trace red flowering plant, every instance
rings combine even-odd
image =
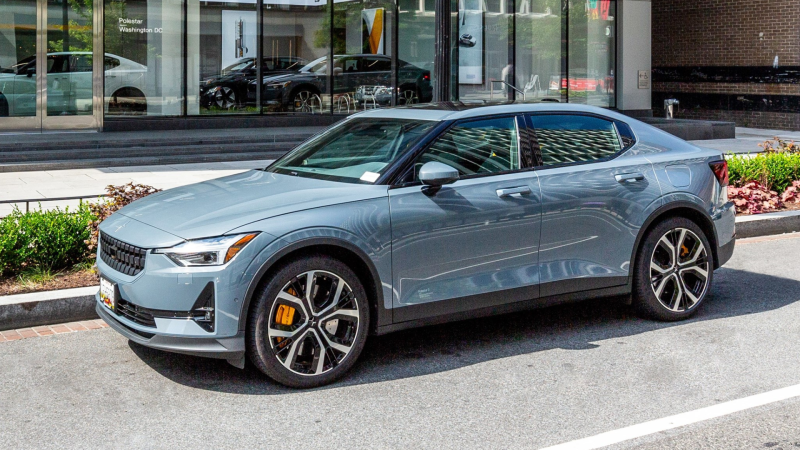
[[[751,181],[740,187],[728,186],[728,198],[734,202],[737,213],[752,214],[758,214],[776,211],[784,206],[782,198],[778,193],[767,188],[759,182],[755,181]]]
[[[781,196],[781,200],[785,203],[789,203],[800,204],[800,180],[792,181],[792,186],[789,186],[786,190]]]

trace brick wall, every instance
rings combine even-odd
[[[652,0],[652,67],[698,67],[717,66],[750,67],[772,67],[777,55],[780,67],[800,66],[800,0]],[[800,81],[777,83],[718,83],[709,81],[697,82],[653,82],[653,92],[657,94],[723,94],[789,96],[800,96]],[[800,110],[797,114],[767,111],[733,111],[702,109],[688,110],[683,108],[677,112],[677,117],[736,121],[737,125],[770,128],[800,129]],[[654,104],[654,113],[663,114],[660,105]]]

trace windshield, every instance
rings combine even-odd
[[[437,123],[430,121],[390,119],[359,119],[355,118],[344,122],[328,130],[316,138],[298,147],[269,167],[267,171],[296,176],[354,183],[374,183],[390,164],[407,150]]]
[[[252,57],[247,59],[243,59],[227,67],[222,70],[222,74],[225,75],[235,71],[240,71],[245,69],[249,67],[253,62]]]

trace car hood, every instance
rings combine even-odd
[[[184,239],[194,239],[221,235],[233,229],[261,220],[302,210],[387,196],[387,187],[361,184],[344,183],[284,175],[256,170],[252,170],[243,173],[176,188],[154,194],[134,202],[117,213]]]

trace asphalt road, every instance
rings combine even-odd
[[[165,448],[538,448],[563,443],[789,386],[800,384],[800,237],[764,241],[740,243],[731,262],[715,274],[713,290],[701,312],[690,321],[668,325],[639,319],[617,300],[598,300],[548,309],[407,331],[372,339],[350,376],[337,384],[316,390],[293,391],[272,383],[252,369],[241,371],[222,362],[159,352],[135,345],[109,329],[0,343],[0,448]],[[615,444],[615,448],[673,449],[800,448],[800,398],[795,398]]]

